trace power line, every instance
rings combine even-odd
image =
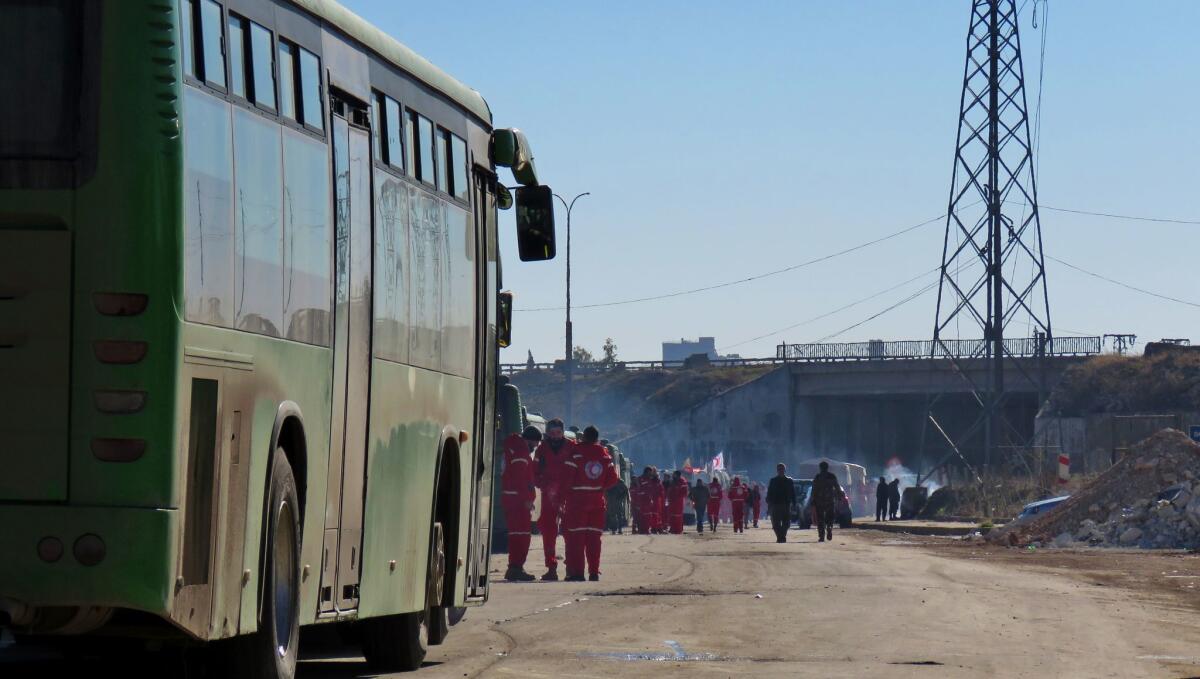
[[[1131,285],[1091,271],[1084,269],[1053,256],[1047,255],[1048,258],[1060,264],[1084,274],[1133,291],[1161,299],[1178,303],[1198,308],[1200,308],[1200,303],[1190,301],[1165,295]]]
[[[939,222],[947,216],[943,214],[931,219],[905,228],[876,239],[816,258],[780,269],[750,276],[745,278],[686,290],[644,297],[574,306],[576,308],[597,308],[624,305],[679,297],[738,285],[778,275],[803,268],[887,241],[928,225]],[[1189,220],[1130,215],[1056,207],[1039,203],[1039,209],[1097,217],[1147,222],[1189,225],[1200,225],[1200,220]],[[515,311],[528,312],[561,311],[563,306],[516,309]]]
[[[581,305],[574,305],[574,308],[594,308],[616,306],[678,297],[742,284],[774,276],[803,268],[832,259],[890,240],[925,226],[941,222],[947,216],[943,214],[934,218],[912,225],[878,238],[851,247],[779,269],[731,281],[675,292],[637,298]],[[556,311],[563,310],[564,306],[528,308],[516,310],[527,312]]]
[[[910,295],[891,305],[875,313],[860,321],[817,340],[816,343],[821,343],[844,334],[861,326],[868,322],[888,313],[920,297],[937,288],[941,282],[939,277],[939,280],[925,286]]]
[[[785,327],[764,334],[756,337],[725,346],[719,351],[724,351],[785,332],[831,316],[881,296],[916,281],[938,272],[940,267],[935,268],[882,290],[844,305],[832,310]]]
[[[1178,224],[1187,225],[1200,225],[1200,220],[1190,220],[1137,216],[1063,208],[1049,206],[1044,204],[1039,204],[1039,208],[1055,211],[1076,214],[1109,218],[1137,221]]]

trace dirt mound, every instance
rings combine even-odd
[[[1200,410],[1200,353],[1170,351],[1144,357],[1109,355],[1098,356],[1069,368],[1048,399],[1047,412],[1065,416],[1079,416],[1094,413],[1171,412],[1179,410]]]
[[[1139,443],[1121,460],[1073,495],[1055,510],[1029,522],[994,531],[987,536],[989,540],[1018,545],[1040,542],[1064,546],[1079,541],[1102,546],[1189,547],[1200,545],[1200,462],[1200,447],[1179,430],[1165,429]],[[1172,499],[1158,500],[1158,494],[1169,487],[1179,487]]]

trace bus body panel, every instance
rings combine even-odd
[[[367,478],[362,580],[359,618],[421,610],[425,603],[425,584],[438,459],[446,445],[442,432],[447,428],[466,430],[471,418],[473,392],[470,380],[426,369],[375,359],[373,365]],[[443,454],[460,454],[455,444]],[[459,531],[459,536],[465,539],[465,531]],[[455,565],[447,563],[448,572]]]
[[[98,147],[95,174],[75,192],[73,221],[74,269],[71,427],[70,432],[70,500],[73,504],[175,508],[181,499],[175,489],[177,443],[173,426],[181,289],[182,141],[180,131],[180,71],[176,46],[177,27],[166,0],[145,0],[138,2],[103,2],[102,7]],[[146,358],[135,365],[103,364],[96,359],[93,342],[114,339],[147,342]],[[137,316],[107,316],[96,311],[94,293],[143,293],[150,296],[145,311]],[[95,390],[138,390],[146,393],[145,408],[133,414],[106,414],[96,411]],[[144,439],[147,447],[140,458],[131,462],[104,462],[93,453],[92,442],[95,438]]]
[[[33,605],[60,606],[107,606],[133,609],[166,616],[174,580],[173,552],[178,539],[178,512],[159,509],[35,505],[27,504],[0,504],[0,524],[6,527],[1,537],[0,582],[4,585],[0,595]],[[81,537],[89,534],[102,537],[105,547],[105,558],[95,566],[80,565],[73,555],[74,544]],[[65,549],[58,561],[49,564],[38,557],[37,546],[47,536],[61,539]]]

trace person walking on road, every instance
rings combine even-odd
[[[714,477],[709,486],[709,497],[707,510],[710,529],[715,534],[719,520],[721,505],[724,495],[720,481]]]
[[[558,581],[556,548],[561,513],[565,495],[562,482],[567,468],[564,463],[573,457],[575,444],[565,438],[563,421],[556,418],[547,423],[545,437],[536,449],[534,457],[534,483],[541,492],[541,509],[537,525],[542,537],[545,564],[547,571],[541,578],[547,581]]]
[[[791,509],[796,500],[794,483],[792,479],[786,475],[786,466],[780,462],[777,466],[777,474],[769,482],[766,497],[767,506],[773,529],[776,535],[777,543],[785,543],[788,529],[790,525]]]
[[[747,488],[741,482],[740,477],[735,477],[732,482],[728,494],[731,505],[732,520],[734,532],[744,532],[745,505],[748,494]]]
[[[508,534],[508,565],[504,580],[523,582],[535,580],[535,576],[526,572],[524,566],[528,555],[531,539],[531,517],[535,496],[531,456],[531,450],[541,439],[541,431],[529,425],[521,434],[511,433],[503,442],[504,469],[501,476],[502,494],[502,503]]]
[[[661,509],[663,501],[664,489],[662,484],[657,475],[657,470],[649,466],[644,469],[642,481],[640,485],[642,492],[643,518],[645,528],[648,533],[660,533],[662,529],[662,522]]]
[[[812,491],[814,509],[817,515],[819,541],[832,540],[832,525],[836,516],[837,506],[844,496],[844,492],[841,487],[835,474],[828,471],[829,466],[827,461],[821,461],[819,465],[820,470],[813,480]]]
[[[582,442],[576,446],[570,459],[565,462],[564,490],[565,498],[563,518],[564,537],[566,544],[566,581],[584,581],[585,560],[589,580],[598,582],[602,538],[606,516],[606,491],[618,482],[618,476],[608,451],[598,443],[599,431],[589,424],[582,433]]]
[[[671,484],[667,491],[668,501],[669,529],[671,534],[682,534],[684,529],[684,507],[690,493],[690,489],[686,481],[682,477],[682,471],[676,470],[673,475]]]
[[[890,494],[890,488],[884,477],[880,475],[876,490],[876,516],[875,520],[878,522],[885,520],[888,515],[888,509]]]
[[[697,479],[695,486],[691,489],[690,494],[696,516],[697,533],[703,533],[707,508],[709,499],[709,489],[704,483],[702,479]]]
[[[751,487],[749,498],[749,502],[752,513],[753,527],[757,529],[760,516],[762,501],[762,494],[759,482],[754,482]]]
[[[606,491],[607,513],[607,527],[611,534],[623,534],[623,528],[628,524],[628,514],[629,494],[628,489],[623,480],[618,477],[618,482]]]
[[[889,485],[888,510],[889,516],[889,520],[896,520],[900,509],[901,497],[899,486],[900,479],[894,479]]]

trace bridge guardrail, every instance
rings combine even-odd
[[[987,347],[982,339],[947,339],[936,342],[932,340],[873,341],[841,343],[779,344],[775,357],[714,359],[707,362],[713,367],[783,364],[797,362],[819,362],[893,360],[912,360],[930,358],[982,358]],[[1101,353],[1102,345],[1100,336],[1070,336],[1054,338],[1048,341],[1042,337],[1005,339],[1005,347],[1008,354],[1015,357],[1058,356],[1087,356]],[[575,364],[575,372],[582,374],[619,370],[673,369],[684,367],[682,361],[618,361],[610,364],[599,362]],[[501,364],[501,373],[510,374],[530,369],[539,370],[565,369],[565,361],[559,360],[549,363],[513,363]]]

